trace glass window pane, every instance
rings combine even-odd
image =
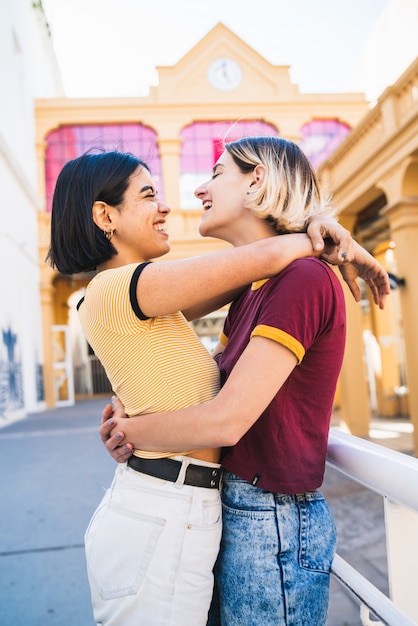
[[[45,165],[47,205],[47,212],[51,211],[53,193],[58,175],[65,163],[91,149],[117,150],[131,153],[147,163],[155,180],[160,198],[163,199],[162,193],[161,168],[160,156],[156,140],[156,134],[154,130],[140,124],[105,124],[103,125],[75,125],[63,126],[51,132],[46,138],[47,144]]]
[[[186,209],[201,208],[201,203],[194,196],[194,189],[200,184],[210,178],[213,166],[221,154],[224,141],[232,141],[247,136],[279,136],[276,127],[259,120],[245,120],[237,122],[228,121],[210,122],[196,122],[184,128],[181,133],[182,143],[180,162],[180,181],[179,186],[181,207]]]
[[[316,168],[332,154],[349,133],[351,129],[348,125],[335,119],[316,119],[304,125],[301,129],[302,140],[299,145],[308,157],[312,164]]]

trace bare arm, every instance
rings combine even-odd
[[[337,264],[353,260],[354,242],[349,232],[334,219],[319,215],[311,219],[307,234],[299,233],[275,236],[257,241],[247,245],[202,256],[176,261],[151,264],[144,269],[138,282],[137,294],[138,302],[145,315],[152,317],[181,310],[188,319],[194,319],[219,308],[237,297],[241,289],[253,281],[274,276],[296,259],[312,255],[319,256],[325,249],[324,239],[335,243],[327,248],[329,262]]]
[[[103,443],[114,460],[120,463],[126,462],[133,452],[133,446],[125,436],[125,433],[115,428],[116,424],[126,424],[126,416],[124,407],[118,398],[115,395],[112,399],[113,404],[106,404],[102,413],[102,420],[100,430],[100,436]],[[225,347],[219,340],[212,353],[213,358],[216,360],[222,353]]]
[[[296,365],[296,358],[294,354],[279,343],[263,337],[254,337],[250,342],[234,368],[224,386],[214,399],[200,405],[165,413],[156,413],[126,419],[113,416],[115,426],[112,434],[124,432],[125,437],[124,441],[129,441],[137,448],[152,450],[169,451],[175,449],[189,449],[218,447],[234,445],[247,431],[263,412]],[[258,391],[254,395],[254,387]],[[235,410],[238,405],[240,410]]]
[[[360,301],[360,289],[357,282],[358,277],[363,279],[369,287],[375,304],[383,310],[386,298],[390,291],[389,279],[387,273],[374,257],[352,239],[350,233],[333,219],[322,216],[316,216],[310,220],[307,234],[310,239],[311,248],[302,234],[284,235],[267,239],[235,249],[238,254],[229,264],[227,258],[222,259],[228,266],[226,273],[220,273],[220,268],[213,254],[185,261],[207,263],[213,267],[202,282],[201,273],[203,267],[196,268],[194,275],[195,282],[189,282],[187,293],[175,294],[186,298],[190,295],[194,296],[194,304],[190,304],[186,307],[179,307],[188,319],[195,319],[221,307],[237,297],[249,282],[277,274],[295,259],[311,255],[320,256],[330,264],[339,266],[342,275],[356,301]],[[267,243],[266,257],[259,256],[261,250],[255,250],[253,258],[245,254],[252,246],[261,245]],[[268,245],[274,244],[272,263],[259,274],[259,269],[268,259],[270,252]],[[219,293],[220,288],[231,279],[240,283],[231,290]],[[244,266],[238,264],[243,252],[251,267],[245,266],[245,270],[250,273],[244,274]],[[190,290],[196,286],[196,282],[201,282],[194,294],[190,294]],[[186,274],[183,274],[181,283],[183,287]],[[175,267],[171,279],[176,280]],[[141,290],[146,288],[144,282],[141,282]],[[251,277],[243,283],[244,276]],[[178,282],[172,282],[171,287],[175,284],[179,288]],[[159,304],[165,301],[160,299]]]
[[[307,230],[307,234],[311,241],[311,251],[306,254],[304,249],[299,249],[295,241],[284,242],[281,238],[277,244],[292,246],[289,259],[294,260],[311,254],[318,255],[324,253],[327,246],[328,257],[334,259],[329,263],[340,264],[353,259],[355,244],[349,231],[343,227],[332,217],[318,215],[311,218]],[[238,297],[249,283],[260,278],[265,278],[276,273],[272,267],[267,269],[272,273],[256,276],[253,272],[253,277],[246,283],[241,283],[238,289],[204,300],[200,299],[199,304],[182,310],[188,320],[195,319],[220,308]],[[290,263],[286,261],[286,253],[284,249],[279,272]],[[257,270],[257,266],[253,266],[253,270]],[[334,247],[329,243],[334,242]],[[354,294],[351,284],[350,288]]]
[[[195,319],[197,310],[201,316],[203,310],[213,310],[231,301],[239,289],[255,280],[274,276],[296,259],[318,253],[313,251],[310,238],[305,234],[300,233],[290,235],[274,236],[243,246],[206,255],[175,261],[170,261],[150,264],[143,271],[138,282],[137,297],[139,305],[146,316],[154,317],[175,312],[181,310],[188,319]]]

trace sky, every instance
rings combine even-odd
[[[196,0],[42,0],[67,97],[117,97],[146,95],[150,86],[158,84],[158,76],[155,67],[159,65],[173,65],[220,21],[228,27],[272,64],[290,66],[290,79],[304,93],[364,92],[371,101],[402,72],[418,53],[418,0],[212,0],[204,2]]]

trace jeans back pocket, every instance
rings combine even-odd
[[[94,517],[85,535],[86,555],[90,585],[95,587],[101,597],[105,600],[136,594],[140,588],[141,582],[151,559],[161,533],[166,523],[164,519],[150,516],[126,509],[111,500]]]

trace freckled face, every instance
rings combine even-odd
[[[115,228],[114,237],[112,241],[119,252],[137,259],[146,260],[164,255],[170,250],[166,228],[166,217],[170,210],[168,206],[158,200],[155,184],[148,170],[144,168],[140,168],[131,176],[129,184],[124,196],[124,200],[117,213],[112,216]]]
[[[244,204],[251,180],[251,174],[243,174],[228,152],[224,151],[213,168],[212,178],[198,187],[194,195],[202,201],[204,212],[199,228],[199,232],[203,236],[216,237],[234,243],[235,233],[242,229],[242,218],[250,213]]]

